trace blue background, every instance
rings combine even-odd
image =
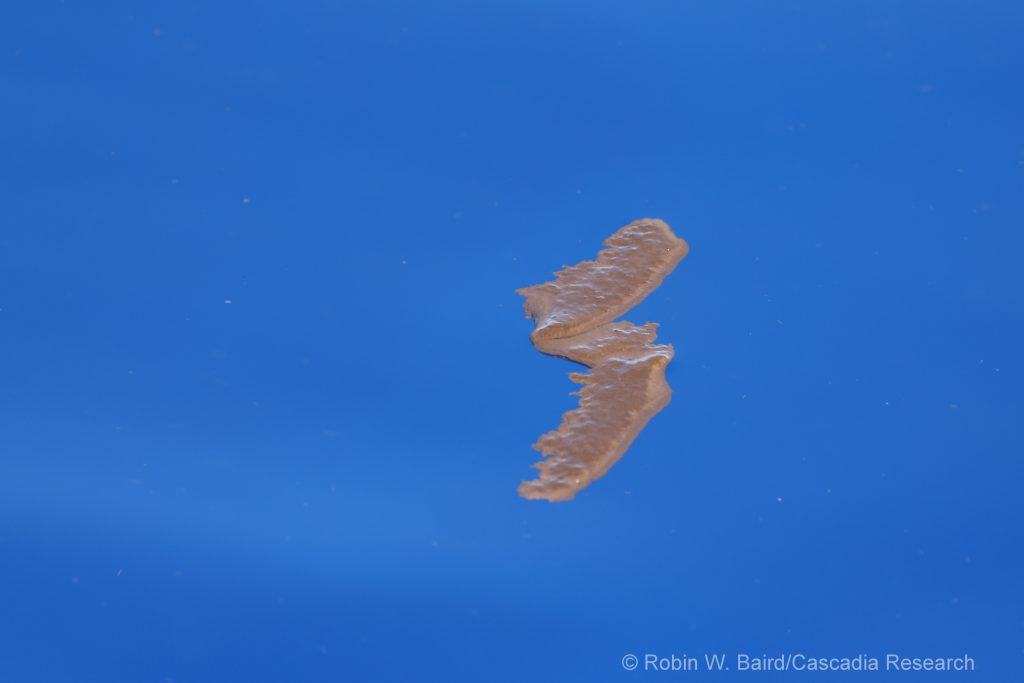
[[[642,680],[659,674],[623,671],[623,654],[972,655],[978,681],[1013,681],[1024,666],[1021,387],[1024,195],[1024,9],[1013,2],[466,2],[38,2],[7,5],[0,36],[0,681],[85,682]],[[610,232],[636,217],[664,217],[692,246],[680,269],[627,319],[657,321],[678,354],[668,373],[675,397],[607,476],[563,506],[518,499],[514,489],[537,457],[528,446],[574,404],[568,363],[535,353],[515,288],[544,281],[559,266],[592,257]]]

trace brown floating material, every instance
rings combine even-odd
[[[570,501],[578,491],[605,474],[625,452],[650,419],[668,404],[672,393],[663,375],[674,354],[672,346],[655,344],[657,323],[638,326],[626,321],[612,322],[654,291],[689,251],[686,242],[675,236],[665,222],[655,219],[642,219],[625,226],[608,238],[596,261],[586,261],[558,272],[554,281],[518,290],[526,299],[524,306],[528,318],[533,318],[536,326],[531,338],[536,348],[544,353],[573,360],[591,368],[587,373],[571,373],[569,378],[581,385],[579,407],[564,414],[559,428],[542,436],[533,447],[546,457],[534,466],[541,471],[539,478],[521,483],[518,491],[524,498]]]

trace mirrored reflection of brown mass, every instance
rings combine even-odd
[[[689,247],[661,220],[644,218],[624,227],[608,238],[597,259],[561,269],[553,281],[517,290],[526,297],[525,312],[536,323],[531,338],[538,351],[572,360],[590,367],[589,372],[571,373],[569,378],[581,385],[579,407],[564,414],[559,428],[542,436],[533,446],[546,457],[534,466],[541,471],[539,478],[521,483],[518,491],[524,498],[570,501],[578,491],[605,474],[624,453],[649,420],[670,402],[671,391],[663,375],[674,354],[672,345],[655,344],[657,323],[638,326],[626,321],[612,322],[653,292],[686,254]]]

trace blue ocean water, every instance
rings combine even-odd
[[[0,37],[0,607],[0,682],[192,682],[778,680],[797,674],[736,672],[738,655],[971,657],[977,670],[947,679],[1017,681],[1024,666],[1022,391],[1024,203],[1024,5],[1008,2],[366,2],[43,2],[7,6]],[[667,373],[675,396],[610,473],[566,505],[521,500],[514,491],[537,456],[528,446],[573,406],[568,363],[536,354],[516,290],[594,254],[607,234],[637,217],[663,217],[692,247],[679,269],[627,319],[657,321],[678,355]],[[645,671],[647,657],[726,655],[729,672]],[[928,679],[935,673],[809,673],[815,680]]]

